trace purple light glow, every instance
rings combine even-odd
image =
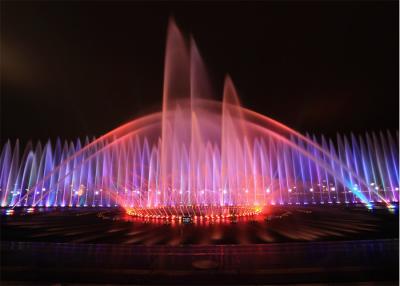
[[[187,43],[172,20],[168,28],[162,112],[138,118],[92,141],[86,139],[83,145],[79,140],[75,143],[57,141],[54,146],[49,142],[43,146],[39,143],[35,146],[28,144],[21,155],[18,140],[13,149],[9,142],[4,145],[0,159],[0,197],[2,206],[93,206],[122,206],[132,215],[161,218],[190,215],[223,217],[234,215],[248,215],[260,212],[266,205],[285,204],[330,204],[344,202],[360,202],[369,206],[371,202],[382,201],[388,205],[399,200],[398,145],[398,132],[395,140],[391,133],[369,134],[360,137],[338,135],[336,141],[302,135],[286,126],[267,117],[241,107],[233,82],[228,76],[225,81],[222,103],[207,97],[212,94],[204,65],[193,39]]]

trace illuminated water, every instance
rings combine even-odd
[[[370,207],[375,203],[382,203],[390,207],[399,200],[399,173],[398,132],[372,132],[361,135],[339,135],[334,140],[319,136],[303,135],[272,119],[241,107],[235,87],[229,76],[225,79],[222,102],[210,98],[212,92],[204,65],[193,39],[185,39],[172,20],[168,29],[166,50],[162,112],[135,119],[96,139],[72,142],[29,143],[23,148],[18,144],[5,143],[0,158],[0,197],[2,206],[93,207],[107,207],[122,206],[132,214],[146,217],[171,218],[177,216],[222,217],[257,213],[272,205],[296,205],[362,203]]]

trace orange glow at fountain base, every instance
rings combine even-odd
[[[139,217],[147,219],[174,220],[181,220],[185,219],[196,220],[210,220],[227,219],[253,216],[259,214],[263,211],[263,208],[259,206],[189,206],[184,205],[173,207],[137,208],[127,208],[126,213],[131,216]]]

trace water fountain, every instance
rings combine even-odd
[[[399,200],[399,174],[398,133],[367,133],[362,136],[337,135],[336,140],[301,134],[277,121],[240,106],[237,92],[230,76],[225,79],[222,103],[211,98],[212,91],[202,59],[193,39],[187,41],[172,20],[169,24],[166,48],[162,111],[133,120],[96,139],[77,140],[76,143],[56,141],[54,145],[49,141],[45,145],[28,143],[22,152],[17,140],[14,146],[8,141],[3,147],[0,159],[0,198],[2,207],[109,207],[122,206],[129,214],[144,217],[171,219],[180,217],[219,218],[256,214],[269,205],[345,204],[362,203],[371,208],[375,203],[381,203],[390,208]]]

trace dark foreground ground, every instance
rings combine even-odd
[[[380,210],[369,212],[363,209],[330,208],[330,210],[293,208],[277,209],[265,216],[234,222],[199,224],[157,224],[140,221],[131,221],[118,211],[93,212],[57,211],[2,217],[1,226],[1,285],[69,285],[166,284],[181,285],[200,284],[204,285],[217,284],[292,284],[337,283],[345,285],[398,285],[399,262],[398,235],[398,214]]]

